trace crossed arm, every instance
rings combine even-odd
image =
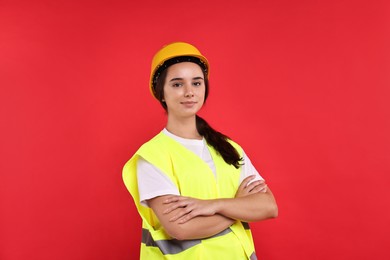
[[[180,240],[205,238],[217,234],[230,226],[237,220],[248,222],[258,221],[270,218],[276,217],[278,213],[277,206],[273,194],[264,181],[257,181],[250,183],[254,176],[248,176],[241,184],[236,194],[235,198],[231,198],[204,200],[174,195],[167,195],[161,196],[148,200],[148,203],[157,216],[169,235]]]

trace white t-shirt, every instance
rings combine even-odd
[[[137,172],[138,186],[141,205],[148,206],[146,200],[154,198],[158,196],[166,195],[170,194],[175,195],[180,195],[180,194],[177,188],[168,177],[153,165],[140,157],[137,162]],[[208,164],[216,178],[216,171],[215,166],[205,140],[187,139],[176,136],[164,128],[162,133],[172,138],[197,155]],[[253,181],[263,179],[254,167],[249,159],[243,151],[243,164],[241,167],[241,172],[239,182],[240,184],[247,176],[256,175],[256,177]]]

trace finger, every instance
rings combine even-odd
[[[250,183],[244,188],[247,190],[251,190],[255,187],[261,183],[259,181],[255,181]]]
[[[244,179],[239,187],[240,191],[241,190],[245,189],[250,182],[251,181],[255,178],[255,175],[251,175],[249,176]]]
[[[183,224],[187,222],[196,216],[194,215],[196,214],[194,214],[191,212],[185,215],[181,218],[180,218],[178,222],[179,224]]]
[[[247,177],[243,180],[244,181],[242,182],[247,184],[251,181],[256,177],[255,175],[251,175]]]
[[[256,193],[261,192],[265,193],[267,191],[267,187],[269,187],[265,184],[263,185],[259,185],[255,187],[255,188],[250,191],[250,193]]]
[[[256,181],[248,185],[247,189],[250,190],[251,190],[257,187],[261,187],[260,188],[265,186],[267,184],[263,181]]]
[[[164,204],[168,204],[174,202],[176,202],[180,200],[181,196],[170,196],[163,201]]]
[[[198,216],[203,215],[200,210],[195,209],[193,210],[191,210],[186,214],[178,220],[178,223],[181,224],[185,223],[194,218]]]
[[[178,201],[174,202],[171,202],[171,204],[167,209],[163,211],[163,214],[167,214],[171,212],[176,209],[180,208],[184,208],[188,206],[189,202],[187,201]]]
[[[182,218],[182,217],[187,215],[191,213],[191,210],[187,208],[183,208],[182,210],[178,211],[176,215],[169,219],[170,222],[173,222],[177,220]]]
[[[263,185],[264,183],[264,181],[262,180],[259,180],[252,182],[247,185],[246,189],[250,191],[251,190],[256,187],[260,185]]]

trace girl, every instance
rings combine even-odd
[[[167,123],[165,128],[151,140],[145,143],[125,165],[123,171],[123,178],[126,186],[132,195],[143,224],[141,251],[141,259],[257,259],[251,233],[247,222],[259,221],[278,216],[278,209],[272,192],[253,166],[241,147],[226,136],[212,129],[207,122],[197,115],[207,98],[209,89],[208,79],[209,75],[209,64],[206,58],[192,45],[182,42],[176,42],[165,46],[153,57],[150,81],[150,89],[152,94],[167,112]]]

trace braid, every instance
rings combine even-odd
[[[213,129],[202,117],[196,116],[196,126],[198,131],[200,135],[204,136],[206,140],[222,157],[226,163],[232,165],[238,169],[242,164],[243,159],[236,150],[231,144],[228,140],[229,138],[225,135]]]

